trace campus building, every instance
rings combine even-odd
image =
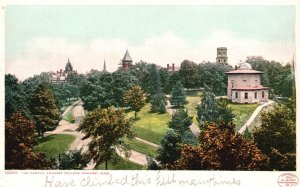
[[[264,72],[253,70],[250,64],[245,62],[241,63],[237,69],[232,71],[227,72],[228,78],[227,95],[230,100],[235,103],[255,103],[264,102],[268,101],[268,87],[264,87],[261,83],[261,75]]]
[[[68,76],[72,74],[75,75],[77,75],[77,72],[73,70],[73,66],[71,64],[69,58],[68,61],[65,67],[65,70],[60,69],[60,70],[55,73],[51,74],[51,83],[56,84],[66,83],[67,81]]]

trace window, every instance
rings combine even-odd
[[[255,99],[257,99],[257,92],[255,92],[255,96],[254,94]]]
[[[262,93],[262,98],[264,98],[264,94],[265,95],[263,90]]]
[[[248,93],[245,93],[244,97],[245,95],[245,99],[248,99]]]
[[[243,83],[246,83],[247,81],[248,80],[243,80]]]
[[[220,62],[220,59],[217,61]]]
[[[238,98],[238,92],[235,92],[235,98]]]
[[[232,89],[234,86],[234,80],[231,80],[232,85]]]

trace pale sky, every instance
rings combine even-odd
[[[153,5],[149,6],[143,5],[134,6],[130,5],[116,6],[101,5],[85,6],[80,5],[74,6],[67,5],[63,6],[32,6],[6,6],[5,13],[5,57],[6,73],[14,74],[21,80],[45,71],[55,71],[64,68],[69,57],[74,69],[83,74],[91,69],[102,70],[105,59],[108,71],[115,71],[127,48],[133,60],[137,62],[141,60],[163,66],[174,63],[179,66],[184,59],[188,59],[198,63],[205,61],[215,62],[217,47],[228,47],[228,63],[235,66],[240,60],[245,61],[247,56],[262,56],[268,60],[273,60],[285,63],[289,62],[293,58],[295,34],[295,6],[222,6],[192,5],[180,6],[168,5],[164,6]]]

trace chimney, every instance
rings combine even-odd
[[[169,64],[167,64],[167,70],[169,70]]]
[[[175,66],[173,62],[172,66],[172,70],[174,73],[175,69]]]

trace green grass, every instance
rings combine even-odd
[[[256,108],[257,108],[258,104],[238,104],[230,103],[228,106],[232,109],[235,116],[233,121],[236,126],[236,130],[239,130],[246,122],[250,117]]]
[[[69,121],[67,122],[74,123],[75,121],[75,119],[73,113],[73,107],[63,116],[62,116],[64,120]]]
[[[144,166],[137,164],[128,160],[129,159],[121,158],[119,162],[115,165],[111,164],[113,163],[109,161],[108,164],[108,170],[143,170],[144,168]],[[95,167],[95,170],[105,170],[105,163],[103,163]]]
[[[149,154],[154,157],[157,155],[156,150],[157,148],[152,146],[139,141],[135,139],[130,140],[126,139],[125,138],[125,142],[129,144],[131,149],[144,154],[147,155]]]
[[[277,104],[278,103],[274,103],[272,104],[267,106],[263,108],[259,114],[257,116],[252,123],[249,128],[250,131],[254,130],[255,127],[259,127],[261,124],[261,114],[264,112],[270,112],[273,108],[274,110],[274,108]]]
[[[202,93],[201,91],[197,91],[193,90],[191,91],[187,91],[186,95],[188,96],[186,98],[188,102],[185,106],[186,110],[187,109],[189,116],[192,116],[193,118],[193,122],[197,125],[198,125],[197,114],[197,108],[196,108],[199,103],[200,105],[202,98]]]
[[[156,144],[159,144],[164,134],[167,130],[168,129],[167,124],[171,119],[171,115],[167,113],[161,114],[155,113],[151,113],[150,110],[150,104],[145,104],[147,105],[143,107],[140,112],[139,111],[137,117],[138,119],[134,122],[133,127],[133,129],[137,136],[143,139],[147,140]],[[129,112],[127,117],[134,117],[134,112]]]
[[[33,147],[33,151],[36,153],[41,152],[45,153],[46,157],[49,158],[57,158],[59,154],[65,153],[69,148],[70,144],[75,140],[75,136],[71,135],[57,134],[59,135],[50,135],[41,139],[38,140],[38,145],[37,145]]]

